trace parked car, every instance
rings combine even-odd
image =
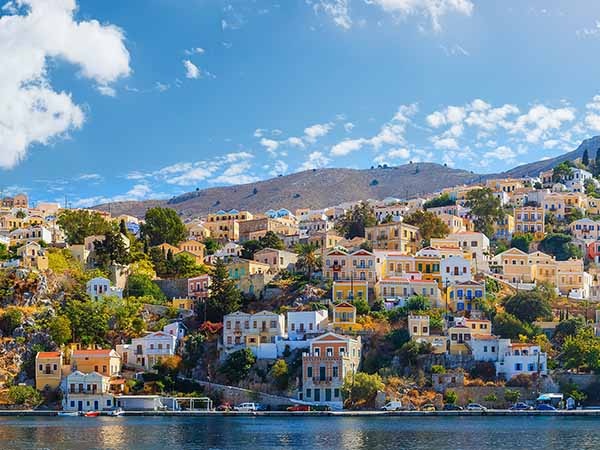
[[[380,409],[387,411],[400,411],[402,408],[402,403],[399,401],[390,401]]]
[[[323,405],[319,404],[320,405],[312,405],[312,407],[311,407],[313,411],[330,411],[332,410],[331,406],[327,405]]]
[[[531,410],[534,408],[530,406],[523,402],[518,402],[511,406],[510,410]]]
[[[230,411],[235,410],[235,407],[233,406],[229,403],[223,403],[216,408],[217,411]]]
[[[455,404],[445,404],[443,408],[444,411],[461,411],[464,409],[460,406]]]
[[[302,412],[311,411],[311,409],[310,405],[296,404],[298,405],[291,406],[287,408],[287,411],[292,412]]]
[[[466,408],[469,411],[485,411],[488,409],[482,405],[475,403],[470,403],[472,404],[468,404]]]
[[[257,410],[258,411],[270,411],[271,409],[270,405],[256,404]]]
[[[557,411],[557,407],[556,409],[554,406],[547,404],[541,403],[537,405],[535,409],[539,411]]]
[[[436,409],[434,405],[430,403],[424,405],[419,409],[422,411],[436,411]]]
[[[259,407],[259,405],[255,403],[243,403],[239,405],[236,408],[237,411],[258,411]]]

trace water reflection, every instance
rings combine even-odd
[[[27,418],[0,418],[0,449],[111,449],[276,449],[327,450],[408,448],[412,450],[433,449],[492,450],[553,448],[596,449],[600,438],[600,419],[590,418],[514,417],[402,418],[333,418],[219,417],[197,418],[120,417],[82,418]]]

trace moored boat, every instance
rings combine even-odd
[[[100,413],[99,411],[88,411],[82,414],[86,417],[97,417],[101,414]]]

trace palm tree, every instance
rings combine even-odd
[[[296,247],[296,251],[298,254],[298,259],[296,263],[296,266],[307,274],[309,281],[311,279],[313,272],[321,267],[321,259],[317,252],[317,247],[313,244],[298,244]]]

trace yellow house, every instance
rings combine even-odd
[[[204,225],[210,232],[211,237],[221,240],[226,240],[237,241],[239,238],[239,222],[252,219],[253,215],[247,211],[231,210],[227,212],[222,210],[215,213],[209,214]]]
[[[197,240],[187,240],[179,243],[178,247],[181,252],[187,252],[191,254],[203,261],[205,253],[205,245]]]
[[[529,255],[517,248],[511,248],[497,255],[493,259],[493,264],[500,266],[502,270],[502,274],[498,275],[504,280],[514,283],[532,283],[534,276],[532,268],[529,264]]]
[[[362,325],[356,323],[356,308],[351,304],[347,302],[342,302],[333,306],[333,321],[331,325],[334,332],[338,333],[355,332],[363,329]]]
[[[368,301],[368,282],[359,280],[355,281],[334,281],[332,289],[332,301],[335,302],[352,301],[356,299],[362,299]]]
[[[193,311],[194,311],[195,307],[195,301],[194,299],[186,298],[173,298],[172,301],[172,307],[178,310]]]
[[[523,180],[519,179],[515,179],[507,178],[505,179],[491,179],[486,181],[486,187],[490,188],[496,192],[502,192],[511,193],[519,190],[524,188]]]
[[[375,254],[365,250],[358,250],[352,253],[348,253],[341,249],[333,249],[324,256],[323,273],[325,278],[335,281],[367,281],[370,288],[374,287],[378,280],[376,258]]]
[[[269,282],[274,278],[274,274],[270,271],[271,267],[267,264],[251,260],[240,258],[234,258],[227,265],[230,279],[234,280],[238,289],[246,294],[260,296]]]
[[[488,320],[482,320],[466,319],[465,317],[456,319],[454,326],[448,328],[448,334],[450,345],[449,350],[452,355],[465,355],[470,353],[470,349],[467,345],[475,335],[480,336],[487,336],[491,335],[491,322]]]
[[[505,214],[504,218],[498,220],[493,224],[494,230],[494,237],[497,239],[510,241],[515,230],[515,221],[514,216],[509,214]]]
[[[381,249],[394,250],[406,253],[415,253],[419,245],[419,231],[417,227],[401,222],[393,222],[389,223],[381,224],[365,228],[365,236],[367,240],[371,242],[374,249]]]
[[[543,239],[545,230],[544,228],[545,216],[544,211],[542,207],[525,206],[523,207],[514,208],[514,220],[515,222],[514,233],[519,234],[530,233],[534,235],[537,240]]]
[[[59,387],[62,377],[62,354],[59,352],[38,352],[35,359],[35,375],[36,389],[42,391],[42,390],[51,389],[53,390]]]
[[[77,370],[84,373],[96,372],[108,377],[118,375],[121,371],[121,358],[115,350],[109,349],[103,349],[99,350],[74,350],[71,355],[71,364],[73,371]]]

